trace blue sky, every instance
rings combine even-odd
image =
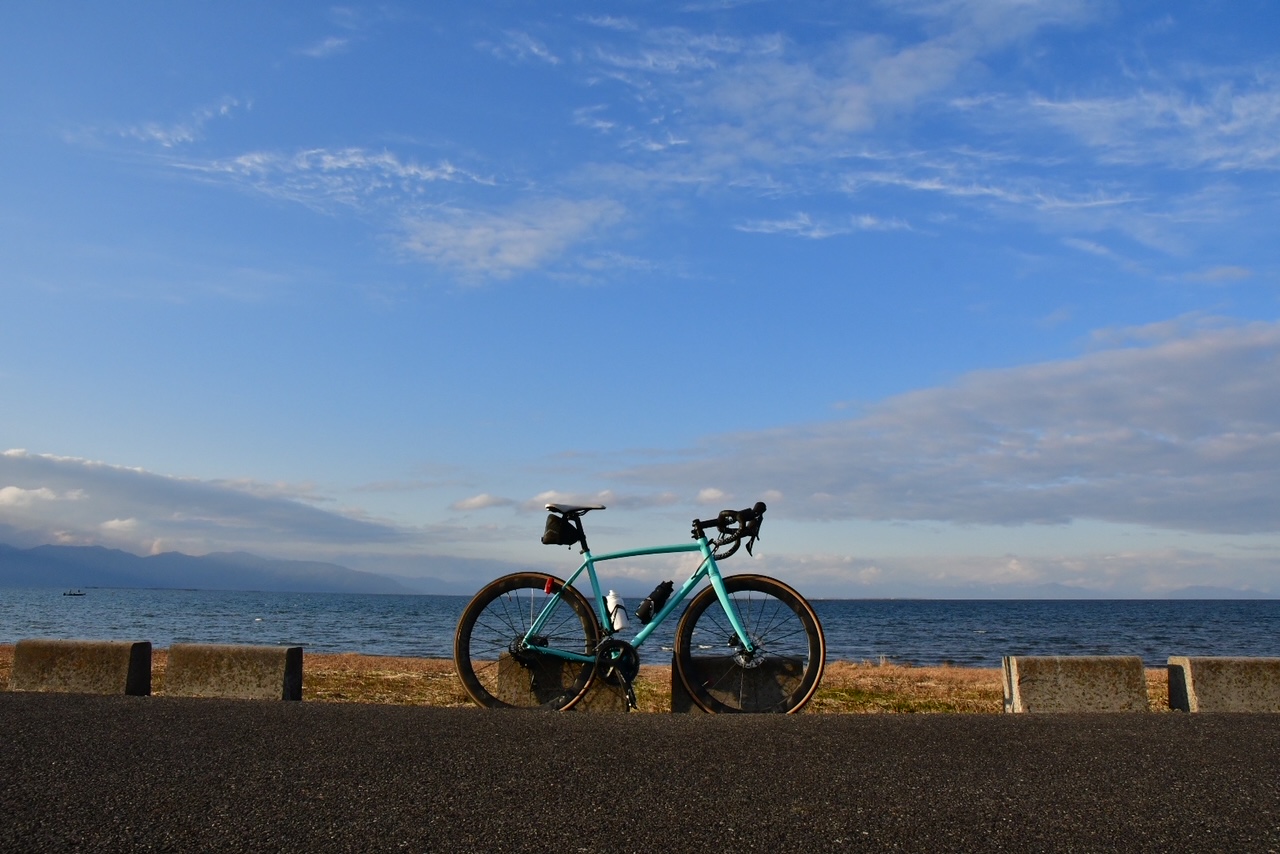
[[[243,550],[475,586],[506,565],[565,569],[573,556],[537,543],[547,500],[599,500],[611,509],[587,518],[595,550],[683,540],[691,518],[767,500],[762,556],[727,568],[774,573],[815,596],[1024,595],[1058,584],[1086,595],[1155,596],[1198,584],[1280,594],[1280,197],[1280,17],[1270,2],[1196,3],[1005,0],[909,0],[895,3],[693,2],[684,3],[220,4],[205,6],[6,4],[0,17],[0,542],[102,544],[137,552]],[[618,569],[637,585],[687,571],[685,558]]]

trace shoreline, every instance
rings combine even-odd
[[[945,665],[924,667],[888,663],[827,661],[819,691],[805,709],[805,713],[830,714],[1001,714],[1004,707],[1001,669]],[[304,653],[303,701],[315,702],[425,706],[443,708],[473,706],[459,682],[451,659],[431,659],[349,653]],[[670,709],[670,665],[642,665],[635,687],[640,712],[665,713]],[[1153,712],[1168,711],[1167,671],[1163,668],[1146,668],[1149,704]],[[162,696],[168,649],[154,648],[152,655],[152,693]],[[15,646],[0,645],[0,691],[7,691]]]

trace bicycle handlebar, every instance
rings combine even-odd
[[[737,511],[725,509],[713,520],[694,520],[692,524],[692,535],[694,539],[700,539],[706,536],[705,529],[713,528],[721,533],[710,543],[714,546],[713,557],[718,560],[724,559],[736,552],[745,537],[748,554],[752,554],[755,542],[759,536],[764,514],[768,508],[764,502],[757,502],[753,507]]]

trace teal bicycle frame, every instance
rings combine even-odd
[[[606,636],[616,634],[605,604],[595,567],[595,563],[632,557],[689,552],[701,552],[703,559],[699,566],[651,620],[630,641],[631,646],[639,648],[697,586],[705,579],[709,579],[732,627],[747,653],[755,652],[755,647],[744,628],[736,608],[726,590],[712,550],[704,536],[692,543],[634,549],[595,555],[588,549],[583,550],[584,559],[576,571],[564,582],[564,587],[572,586],[585,570],[590,581],[601,628]],[[538,636],[562,599],[559,589],[536,618],[524,638],[526,648],[537,652],[564,659],[582,662],[594,662],[597,656],[533,644],[532,639]]]

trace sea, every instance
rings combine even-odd
[[[1163,666],[1170,655],[1280,657],[1280,600],[825,600],[812,601],[824,628],[830,661],[998,667],[1003,655],[1139,655],[1148,666]],[[253,592],[193,590],[85,588],[83,596],[66,596],[61,589],[0,589],[0,645],[26,638],[74,638],[108,640],[145,640],[162,649],[176,642],[300,645],[310,652],[450,658],[455,628],[468,596]],[[669,655],[676,620],[671,618],[641,650],[642,660]]]

